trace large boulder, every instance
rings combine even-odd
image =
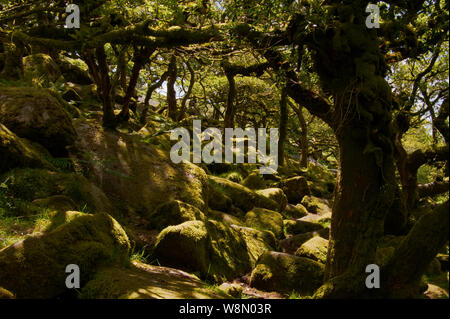
[[[271,231],[277,238],[282,238],[284,234],[283,231],[283,220],[282,215],[274,211],[266,209],[260,208],[254,208],[245,215],[245,223],[248,227],[252,227],[252,228]]]
[[[295,205],[287,203],[285,210],[282,213],[285,218],[292,219],[296,219],[301,218],[308,215],[308,211],[307,210],[303,205],[299,204]]]
[[[318,231],[324,228],[321,224],[312,222],[310,222],[298,219],[299,220],[284,220],[284,225],[285,233],[288,234],[293,235],[305,233],[313,231]]]
[[[32,169],[26,168],[24,169],[14,169],[6,174],[8,190],[17,198],[22,199],[29,202],[37,200],[36,204],[40,206],[49,207],[55,206],[55,201],[61,201],[61,197],[52,197],[57,195],[68,197],[72,202],[80,205],[76,209],[92,212],[106,212],[115,213],[115,211],[106,195],[96,186],[90,182],[83,176],[78,174],[57,172],[43,169]]]
[[[254,207],[260,207],[273,210],[278,210],[279,204],[272,200],[264,196],[259,194],[252,190],[246,187],[223,178],[218,177],[209,175],[209,180],[210,184],[218,190],[223,192],[232,200],[234,205],[239,208],[246,212],[250,210]]]
[[[330,229],[328,228],[324,228],[318,231],[313,231],[305,233],[289,236],[284,239],[283,238],[280,242],[280,246],[282,249],[282,251],[290,254],[294,254],[301,245],[309,240],[314,237],[319,236],[323,238],[328,240],[329,238],[329,233]]]
[[[295,253],[296,256],[309,258],[319,262],[325,264],[327,259],[328,245],[328,240],[325,239],[319,236],[316,236],[303,243]]]
[[[232,208],[232,202],[231,198],[230,198],[222,192],[214,187],[212,185],[208,184],[208,205],[211,209],[220,211],[225,212],[230,212]]]
[[[80,269],[81,285],[85,284],[92,276],[100,266],[111,264],[123,264],[127,262],[130,245],[127,235],[119,224],[110,216],[106,214],[99,214],[93,215],[78,213],[79,216],[47,233],[38,233],[12,245],[0,250],[0,285],[14,293],[17,298],[54,298],[68,291],[65,284],[66,276],[66,266],[72,264],[78,265]]]
[[[42,89],[30,88],[0,87],[0,121],[13,132],[19,136],[41,144],[49,150],[52,155],[59,156],[64,156],[66,153],[66,146],[72,145],[77,137],[72,122],[71,117],[62,104],[49,91]]]
[[[76,119],[74,123],[78,136],[75,146],[71,151],[71,157],[83,160],[83,167],[85,174],[94,184],[98,185],[109,198],[115,201],[115,205],[119,210],[144,216],[153,211],[159,205],[171,200],[179,200],[197,207],[203,212],[207,212],[208,190],[208,181],[206,173],[199,167],[189,162],[176,164],[172,162],[168,153],[140,140],[138,137],[105,129],[98,125],[82,120]]]
[[[302,198],[301,204],[307,209],[309,213],[320,215],[331,215],[331,209],[328,204],[328,201],[314,196],[306,196]]]
[[[246,236],[242,235],[242,231],[238,226],[231,227],[216,221],[210,220],[205,222],[201,221],[189,221],[179,225],[167,227],[159,234],[151,257],[158,260],[161,265],[177,268],[193,272],[198,272],[202,278],[209,279],[219,282],[232,279],[249,272],[254,264],[256,255],[271,249],[270,242],[264,242],[263,236],[270,238],[270,235],[261,235],[260,238],[250,235],[252,241],[246,241]]]
[[[308,167],[304,175],[308,180],[308,185],[312,195],[323,198],[330,198],[334,190],[336,177],[336,173],[317,163],[311,161],[308,163]]]
[[[278,203],[279,205],[277,212],[282,212],[285,210],[287,203],[287,198],[283,191],[279,188],[270,188],[266,189],[258,190],[255,192],[266,197]]]
[[[135,261],[131,266],[127,268],[115,266],[107,267],[100,270],[82,289],[79,298],[84,299],[213,299],[230,298],[229,295],[216,289],[208,288],[205,283],[199,280],[196,276],[177,269],[148,265]]]
[[[46,158],[45,150],[41,150],[30,142],[17,136],[6,127],[0,123],[0,174],[16,167],[29,167],[52,168],[52,166]]]
[[[294,177],[283,180],[279,183],[279,187],[281,188],[286,195],[289,203],[294,204],[301,203],[303,196],[309,195],[310,193],[306,178],[301,176]]]
[[[13,294],[9,291],[1,287],[0,288],[0,299],[15,299],[14,294]]]
[[[256,190],[257,189],[261,189],[265,188],[266,183],[263,176],[257,171],[253,172],[251,172],[242,182],[241,184],[246,187],[250,189]]]
[[[275,291],[287,293],[294,291],[298,293],[310,295],[322,285],[324,266],[319,263],[307,258],[299,257],[288,254],[270,251],[263,254],[258,261],[256,267],[252,272],[250,282],[251,287],[267,291]]]
[[[182,223],[186,221],[197,220],[205,220],[205,215],[196,207],[178,200],[173,200],[166,203],[162,204],[157,207],[153,213],[148,216],[149,226],[156,229],[161,230],[171,225],[177,225]]]

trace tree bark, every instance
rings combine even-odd
[[[168,114],[171,119],[175,121],[177,120],[177,106],[175,86],[177,75],[177,68],[176,59],[175,55],[172,55],[171,58],[169,65],[168,71],[167,92],[167,96]]]
[[[227,101],[227,105],[225,113],[224,124],[224,128],[234,128],[235,103],[234,101],[236,97],[236,85],[235,81],[234,76],[233,74],[227,73],[226,76],[228,81],[229,87]]]
[[[278,155],[279,165],[283,167],[285,160],[284,151],[287,134],[288,109],[287,102],[287,93],[285,87],[283,87],[281,91],[280,109],[280,113],[279,128],[280,132],[278,146]]]

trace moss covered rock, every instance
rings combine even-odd
[[[65,284],[66,275],[65,270],[67,265],[76,263],[80,268],[82,286],[87,282],[101,265],[114,264],[123,264],[127,262],[130,246],[127,236],[121,226],[110,216],[106,214],[99,214],[93,215],[78,213],[79,215],[68,223],[59,226],[47,233],[33,235],[0,251],[0,285],[14,293],[17,298],[53,298],[67,291]]]
[[[233,225],[244,226],[244,222],[242,220],[235,216],[218,211],[214,210],[210,210],[208,214],[209,219],[210,218],[229,225]]]
[[[157,259],[160,264],[193,272],[198,272],[202,278],[207,278],[218,282],[232,279],[238,276],[242,275],[251,270],[252,266],[259,254],[270,247],[265,241],[269,235],[265,235],[260,233],[243,235],[244,231],[237,226],[231,227],[216,221],[210,220],[205,222],[201,221],[189,221],[179,225],[167,227],[159,234],[152,254],[152,258]]]
[[[280,241],[280,245],[282,249],[282,251],[290,254],[294,254],[301,245],[312,238],[319,236],[323,238],[328,240],[329,236],[329,233],[330,229],[328,228],[324,228],[318,231],[313,231],[306,233],[290,236]]]
[[[246,187],[250,189],[256,190],[257,189],[262,189],[266,187],[266,183],[262,175],[257,171],[256,172],[252,172],[243,180],[241,184]]]
[[[302,199],[301,203],[308,211],[309,212],[313,214],[322,215],[331,214],[331,209],[328,205],[328,203],[326,200],[313,196],[306,196]]]
[[[57,63],[48,55],[41,53],[30,55],[23,58],[24,75],[26,79],[33,80],[46,87],[60,78],[62,74],[60,69]]]
[[[155,209],[159,205],[171,200],[179,200],[197,207],[203,212],[207,212],[208,190],[208,181],[206,173],[199,167],[189,162],[176,164],[172,162],[168,153],[140,140],[140,137],[104,129],[99,125],[77,118],[74,122],[78,136],[72,156],[84,160],[85,173],[94,184],[99,186],[109,198],[114,199],[115,205],[119,210],[144,216]]]
[[[253,228],[237,226],[236,224],[231,227],[238,231],[246,243],[246,247],[252,269],[255,266],[258,259],[263,253],[269,251],[278,250],[278,242],[275,237],[273,233],[269,231],[259,230]]]
[[[313,260],[317,261],[325,265],[327,259],[328,245],[328,240],[325,239],[319,236],[315,236],[307,241],[301,245],[295,253],[296,256],[309,258]]]
[[[266,252],[259,259],[255,269],[251,273],[250,286],[267,291],[275,291],[289,293],[294,290],[299,293],[304,294],[311,294],[321,286],[322,282],[324,267],[323,265],[307,258],[299,257],[288,254],[276,252]]]
[[[52,168],[53,167],[47,160],[47,155],[45,151],[35,146],[30,142],[17,136],[6,127],[0,123],[0,174],[16,167]]]
[[[32,203],[38,206],[60,212],[73,211],[77,209],[77,205],[75,203],[71,198],[64,195],[56,195],[45,198],[39,199],[35,199]]]
[[[53,155],[58,156],[66,154],[66,146],[72,145],[77,137],[69,114],[64,107],[48,90],[32,88],[8,87],[0,87],[0,121],[13,132],[19,136],[41,144],[49,150]]]
[[[278,203],[279,205],[277,212],[282,212],[285,210],[287,203],[287,198],[283,191],[279,188],[267,188],[269,189],[258,190],[255,192],[266,197]]]
[[[209,184],[208,185],[208,205],[211,209],[220,211],[225,212],[230,212],[232,208],[232,202],[231,198],[230,198],[221,191]]]
[[[282,213],[282,215],[286,218],[296,219],[301,218],[307,215],[308,213],[307,209],[302,205],[300,204],[295,205],[287,203],[285,210]]]
[[[262,208],[254,208],[245,215],[245,224],[249,227],[262,230],[266,230],[270,231],[278,238],[282,238],[284,234],[283,231],[283,220],[282,215],[274,211]]]
[[[115,212],[109,200],[101,190],[81,175],[73,173],[65,173],[57,172],[41,169],[14,169],[6,174],[8,190],[16,197],[28,201],[32,201],[38,199],[50,198],[56,195],[62,195],[68,197],[80,207],[76,208],[94,212]],[[53,197],[52,201],[56,200]]]
[[[129,268],[119,267],[109,267],[101,269],[85,286],[81,291],[80,298],[85,299],[214,299],[229,298],[229,295],[220,291],[209,288],[195,276],[177,269],[148,265],[135,261]]]
[[[186,203],[177,200],[173,200],[166,203],[162,204],[157,207],[153,213],[148,216],[149,226],[156,229],[161,230],[171,225],[177,225],[182,223],[186,221],[199,220],[205,220],[205,215],[196,207]]]
[[[324,228],[321,224],[317,223],[300,220],[285,220],[283,221],[284,225],[284,229],[286,234],[293,235],[316,231],[320,230]]]
[[[286,195],[289,203],[294,204],[300,203],[303,197],[310,194],[310,191],[307,182],[306,178],[299,176],[294,177],[283,180],[279,183],[279,187],[281,188]]]
[[[210,184],[218,190],[221,191],[230,198],[235,206],[241,209],[246,212],[250,210],[254,207],[260,207],[269,209],[273,210],[277,210],[279,206],[276,202],[268,198],[253,191],[246,187],[241,185],[222,178],[210,175],[209,180]]]

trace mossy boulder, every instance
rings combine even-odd
[[[224,212],[229,212],[232,208],[232,200],[226,195],[223,192],[209,184],[208,185],[208,205],[210,209],[216,210]]]
[[[25,169],[15,169],[4,175],[8,179],[7,183],[8,189],[15,197],[28,201],[40,200],[58,195],[66,196],[79,206],[78,209],[91,212],[115,212],[109,200],[101,190],[81,175],[73,173],[66,173],[58,172],[42,169]],[[52,198],[51,201],[60,200],[61,198]]]
[[[198,272],[202,278],[212,279],[217,282],[233,279],[250,271],[255,261],[256,250],[261,253],[263,249],[268,249],[269,245],[253,234],[252,239],[247,242],[245,237],[239,227],[231,227],[216,221],[210,220],[206,221],[189,221],[179,225],[166,227],[159,235],[152,253],[152,258],[157,259],[161,265],[177,268],[193,272]]]
[[[285,210],[282,213],[282,215],[286,218],[296,219],[301,218],[307,215],[308,213],[307,209],[302,205],[300,204],[295,205],[287,203]]]
[[[149,226],[156,229],[161,230],[171,225],[177,225],[182,223],[186,221],[197,220],[205,220],[205,215],[196,207],[178,200],[173,200],[166,203],[162,204],[157,207],[153,213],[148,215]]]
[[[262,189],[266,187],[266,183],[262,175],[257,171],[256,172],[252,172],[243,180],[241,184],[246,187],[250,189],[256,190],[257,189]]]
[[[299,257],[288,254],[270,251],[263,254],[258,261],[256,267],[252,272],[250,282],[251,287],[267,291],[274,291],[288,293],[295,291],[302,294],[311,294],[321,286],[323,277],[324,267],[322,264],[307,258]]]
[[[232,224],[232,228],[238,231],[246,243],[246,247],[252,269],[255,266],[258,259],[263,253],[269,251],[278,250],[279,246],[277,240],[272,232],[263,230],[259,230],[252,228],[233,225]]]
[[[301,176],[294,177],[283,180],[279,183],[279,186],[287,196],[288,202],[292,204],[296,204],[301,202],[303,197],[310,194],[310,191],[307,182],[306,178]]]
[[[229,225],[233,225],[244,226],[244,222],[242,220],[235,216],[218,211],[214,210],[210,210],[208,214],[209,219],[210,218]]]
[[[282,249],[282,251],[290,254],[294,254],[301,245],[309,240],[314,237],[319,236],[323,238],[328,240],[329,238],[329,233],[330,229],[328,228],[323,228],[322,230],[316,231],[289,236],[284,239],[280,241],[280,246]]]
[[[331,213],[331,209],[329,206],[327,201],[323,199],[313,196],[306,196],[302,199],[301,204],[307,209],[309,213],[320,215],[332,214]]]
[[[58,156],[62,156],[67,153],[66,146],[72,145],[77,137],[72,122],[71,117],[64,107],[48,90],[35,88],[5,87],[0,87],[0,122],[4,124],[9,129],[20,137],[39,143],[48,149],[52,155]]]
[[[0,288],[0,299],[15,299],[15,298],[14,294],[7,290],[1,287]]]
[[[114,199],[115,205],[119,210],[130,213],[134,213],[141,216],[145,216],[159,205],[171,200],[179,200],[197,207],[203,212],[207,212],[208,194],[208,179],[206,173],[198,166],[188,162],[176,164],[172,162],[168,153],[140,140],[138,136],[107,130],[98,125],[78,118],[74,122],[77,133],[79,137],[70,156],[83,160],[86,176],[106,194],[110,199]]]
[[[63,75],[65,80],[68,82],[84,85],[88,85],[93,83],[88,71],[88,67],[81,60],[77,60],[66,58],[68,57],[61,56],[58,62],[59,67]]]
[[[27,56],[23,58],[24,75],[26,79],[33,80],[37,83],[47,87],[52,83],[56,82],[60,78],[62,74],[60,69],[58,65],[48,54],[38,53]]]
[[[324,228],[321,224],[317,223],[300,220],[285,220],[283,221],[284,225],[284,229],[286,234],[294,235],[299,234],[320,230]]]
[[[255,192],[266,197],[278,203],[279,205],[277,212],[282,212],[285,210],[287,203],[287,198],[283,191],[279,188],[267,188],[269,189],[257,190]]]
[[[259,194],[252,190],[246,187],[241,185],[219,177],[209,175],[209,179],[210,185],[221,191],[230,198],[235,206],[241,209],[245,212],[249,211],[254,207],[260,207],[269,209],[273,210],[277,210],[279,206],[276,202],[264,196]]]
[[[32,203],[38,206],[52,210],[60,212],[73,211],[77,209],[77,205],[75,203],[71,198],[64,195],[53,195],[55,196],[50,196],[45,198],[39,199],[35,199]]]
[[[328,245],[328,240],[325,239],[319,236],[315,236],[307,241],[301,245],[295,253],[296,256],[309,258],[318,262],[325,264],[327,259]]]
[[[206,284],[193,275],[177,269],[148,265],[135,261],[129,268],[119,267],[106,267],[98,271],[92,280],[87,283],[81,291],[79,298],[84,299],[212,299],[231,298],[226,293],[213,289],[207,287]]]
[[[53,167],[47,160],[48,155],[45,150],[40,149],[27,140],[20,138],[12,132],[0,122],[0,174],[16,167],[52,168]]]
[[[267,230],[272,232],[277,238],[281,238],[284,236],[283,227],[283,219],[282,215],[274,211],[262,208],[254,208],[245,215],[245,224],[249,227],[262,230]]]
[[[54,298],[66,292],[65,280],[67,275],[65,271],[67,265],[74,264],[79,265],[81,276],[81,285],[85,285],[100,266],[111,264],[127,264],[130,245],[126,234],[120,225],[110,216],[106,214],[100,214],[92,215],[79,213],[79,216],[47,233],[37,233],[19,242],[0,250],[0,285],[14,293],[17,298]]]

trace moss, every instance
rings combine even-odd
[[[283,220],[282,215],[274,211],[269,210],[261,208],[254,208],[246,214],[245,219],[245,224],[249,227],[258,229],[271,231],[277,238],[281,238],[284,236],[283,225]]]
[[[299,204],[295,205],[295,206],[291,204],[287,204],[285,209],[282,213],[282,214],[285,218],[289,218],[296,219],[301,218],[308,215],[308,211],[307,210],[303,205]]]
[[[130,245],[126,234],[119,224],[111,216],[104,214],[90,215],[86,214],[59,226],[47,233],[30,236],[24,240],[0,251],[0,284],[15,294],[19,298],[54,298],[66,291],[65,282],[66,276],[65,269],[68,264],[77,264],[80,268],[82,286],[87,282],[101,265],[114,264],[122,264],[127,263]]]
[[[240,172],[234,171],[230,172],[228,172],[221,175],[221,177],[236,183],[240,183],[243,179],[243,178]]]
[[[309,258],[316,261],[321,262],[319,263],[325,264],[327,259],[328,245],[328,240],[324,239],[319,236],[316,236],[302,244],[299,248],[295,253],[296,256]]]
[[[266,183],[261,174],[258,173],[260,172],[252,172],[242,181],[242,185],[250,189],[256,190],[257,189],[262,189],[266,187]]]
[[[79,298],[84,299],[219,299],[229,296],[222,292],[218,292],[214,289],[208,287],[196,277],[180,270],[162,267],[148,265],[138,262],[134,262],[129,268],[117,267],[110,267],[101,269],[95,276],[93,280],[89,281],[81,291]]]
[[[36,54],[30,55],[23,58],[24,74],[25,79],[32,81],[37,80],[41,83],[47,88],[50,84],[50,83],[55,82],[62,75],[59,67],[51,57],[45,54],[40,53]]]
[[[0,121],[12,131],[19,136],[41,144],[47,148],[53,155],[58,156],[67,153],[65,147],[74,143],[76,136],[71,117],[59,102],[48,90],[25,87],[8,87],[0,86]]]
[[[186,221],[197,220],[205,220],[205,215],[197,208],[191,205],[177,200],[173,200],[158,206],[153,213],[148,216],[149,226],[159,230],[166,228],[167,226],[180,224]]]
[[[288,202],[292,204],[296,204],[301,202],[303,197],[310,194],[310,191],[307,182],[305,178],[301,176],[297,176],[283,180],[279,183],[279,186],[287,196]]]
[[[321,224],[313,222],[311,222],[300,220],[285,220],[283,221],[284,225],[284,229],[286,234],[293,235],[305,233],[313,231],[317,231],[322,229],[324,228]]]
[[[232,202],[231,198],[226,195],[220,190],[217,188],[210,185],[209,184],[208,199],[208,204],[209,208],[220,211],[225,212],[230,212],[232,207]]]
[[[275,210],[280,206],[274,201],[263,196],[251,190],[246,187],[219,177],[209,176],[209,180],[210,184],[218,190],[223,192],[232,200],[234,205],[246,212],[250,210],[254,207],[260,207]]]
[[[283,191],[279,188],[267,188],[269,189],[257,190],[256,193],[268,198],[278,203],[279,205],[277,212],[283,212],[285,209],[288,201],[286,196]]]
[[[259,255],[270,247],[268,243],[272,235],[261,233],[255,230],[245,230],[237,226],[229,226],[217,221],[210,220],[205,222],[201,221],[189,221],[182,224],[165,228],[158,236],[151,258],[157,260],[162,265],[199,273],[202,278],[212,280],[216,282],[222,282],[243,275],[251,269]]]
[[[312,195],[319,197],[329,198],[334,191],[336,176],[335,174],[326,168],[321,165],[310,162],[308,165],[308,168],[304,174],[304,175],[309,181],[308,185]]]
[[[81,206],[87,205],[88,211],[99,212],[114,212],[106,196],[94,185],[81,175],[73,173],[63,173],[40,169],[16,169],[5,174],[8,179],[7,185],[10,191],[15,197],[30,201],[49,197],[55,195],[63,195],[68,197]]]
[[[302,200],[301,204],[311,213],[321,215],[331,214],[331,210],[326,201],[321,199],[314,196],[305,196]]]
[[[246,244],[247,251],[252,268],[254,268],[259,257],[264,253],[268,251],[278,250],[278,242],[273,233],[269,231],[259,230],[251,228],[233,225],[232,227],[238,231],[244,240]]]
[[[244,224],[242,220],[235,216],[221,212],[220,211],[210,210],[208,216],[212,219],[216,220],[225,224],[243,226]]]
[[[321,286],[324,268],[322,264],[309,259],[295,256],[283,253],[271,252],[266,252],[259,259],[256,267],[252,272],[250,280],[250,286],[267,291],[275,291],[288,293],[294,290],[302,294],[312,294],[315,290]]]
[[[53,168],[52,164],[45,159],[50,155],[44,150],[42,150],[34,145],[30,142],[17,136],[6,127],[0,123],[0,151],[1,155],[0,160],[0,174],[16,167],[30,167],[49,168]]]

